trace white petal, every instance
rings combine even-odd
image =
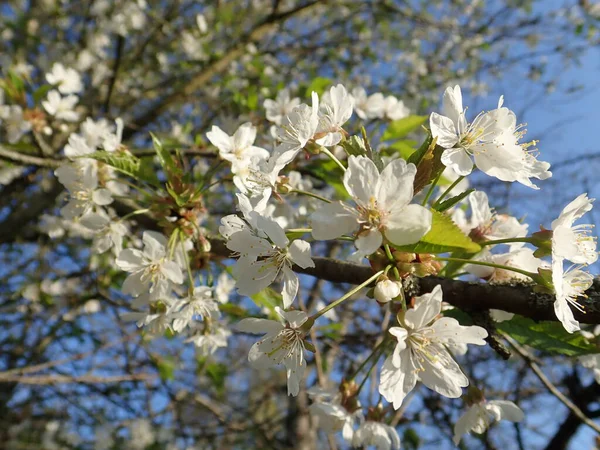
[[[478,326],[461,326],[456,319],[449,317],[442,317],[434,323],[431,327],[435,332],[436,338],[445,343],[447,342],[451,344],[464,344],[485,345],[485,339],[488,335],[487,331],[483,328]]]
[[[555,313],[558,319],[563,325],[566,331],[572,333],[580,330],[580,326],[578,321],[574,319],[573,313],[567,301],[568,300],[558,299],[554,302],[554,307]]]
[[[183,284],[183,275],[182,271],[180,267],[176,262],[172,261],[164,261],[161,267],[161,274],[171,281],[176,284]]]
[[[356,216],[346,209],[341,202],[336,202],[323,205],[311,215],[312,229],[313,238],[317,240],[328,240],[335,239],[343,235],[352,233],[357,227],[357,220]]]
[[[368,233],[359,235],[355,242],[355,246],[362,255],[366,256],[370,255],[376,251],[382,245],[383,239],[382,235],[378,230],[372,229]]]
[[[464,149],[460,148],[448,148],[443,152],[441,157],[441,161],[446,167],[450,167],[458,174],[462,176],[469,175],[472,171],[473,167],[473,163],[468,153]]]
[[[357,156],[351,155],[348,160],[348,168],[345,173],[343,181],[347,191],[360,205],[367,206],[370,204],[370,198],[376,194],[375,190],[379,177],[379,173],[375,165],[371,160],[364,156]]]
[[[414,330],[421,329],[431,322],[441,311],[441,305],[443,297],[443,293],[440,285],[436,285],[431,292],[415,298],[415,307],[407,311],[405,315],[405,323]]]
[[[289,308],[292,304],[297,294],[299,287],[299,280],[296,274],[290,269],[284,266],[281,271],[283,276],[283,289],[282,293],[283,305],[285,309]]]
[[[400,211],[393,211],[388,218],[384,233],[386,238],[394,245],[407,245],[416,243],[431,229],[432,219],[432,212],[420,205],[412,204],[407,206]]]
[[[242,332],[257,334],[261,334],[276,333],[285,327],[282,324],[276,321],[272,320],[257,318],[244,318],[234,326],[236,330]]]
[[[387,210],[407,206],[413,198],[413,187],[414,179],[417,170],[414,164],[407,164],[405,160],[401,159],[396,159],[388,164],[384,169],[379,177],[375,195],[380,208]]]
[[[139,270],[144,267],[144,259],[143,255],[141,251],[136,249],[125,249],[119,253],[116,263],[119,268],[127,272],[131,272]]]
[[[290,245],[288,249],[290,258],[292,262],[302,268],[315,267],[315,265],[311,257],[311,248],[310,244],[306,241],[299,239],[295,239]]]
[[[452,148],[459,140],[458,132],[454,122],[448,117],[433,112],[430,116],[430,126],[433,137],[437,137],[436,143],[442,147],[448,149]]]

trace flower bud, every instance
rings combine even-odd
[[[377,283],[374,292],[374,296],[377,301],[381,303],[386,303],[390,301],[400,295],[402,287],[401,283],[394,281],[388,280],[384,280]]]

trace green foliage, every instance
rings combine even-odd
[[[223,393],[225,388],[225,382],[228,372],[227,366],[224,364],[216,362],[212,362],[205,365],[206,373],[208,377],[212,382],[218,393]]]
[[[595,345],[591,344],[579,333],[569,334],[560,322],[551,322],[543,321],[537,323],[530,319],[520,316],[516,316],[509,321],[502,322],[497,325],[497,329],[505,333],[513,338],[521,344],[529,346],[541,351],[552,354],[560,354],[568,356],[576,356],[597,353],[599,353],[599,349]]]
[[[129,152],[121,151],[111,152],[101,151],[97,151],[93,153],[85,156],[85,158],[91,158],[104,163],[112,167],[116,170],[136,180],[143,181],[156,187],[160,187],[160,184],[151,166],[146,163],[142,163],[142,160]]]
[[[341,199],[345,199],[349,198],[348,194],[339,175],[341,171],[338,167],[335,162],[331,160],[319,161],[310,165],[306,169],[311,175],[323,181],[332,187],[333,187],[336,192]]]
[[[434,207],[435,210],[439,212],[443,212],[449,209],[461,201],[465,198],[471,193],[475,191],[475,189],[469,189],[456,196],[450,198],[446,200]]]
[[[412,140],[399,140],[390,145],[388,148],[389,149],[393,150],[394,153],[398,153],[402,159],[408,160],[410,157],[416,150],[415,146],[416,142]]]
[[[414,428],[406,428],[403,434],[402,440],[403,448],[410,450],[416,450],[421,446],[421,441],[419,435]]]
[[[444,253],[462,250],[472,253],[480,251],[481,247],[462,232],[449,216],[436,211],[432,211],[433,217],[431,230],[416,244],[404,246],[395,246],[399,251],[422,253]]]
[[[349,138],[341,142],[342,147],[349,156],[353,155],[355,156],[366,155],[367,151],[364,140],[359,136],[354,135]]]
[[[275,306],[282,306],[282,296],[273,289],[269,287],[250,297],[258,307],[265,307],[269,310],[271,318],[277,318],[279,317],[275,310]]]
[[[312,91],[316,92],[320,97],[328,87],[332,85],[332,80],[328,78],[324,77],[315,77],[307,87],[305,93],[306,98],[310,98]]]
[[[427,120],[428,116],[411,115],[401,119],[397,120],[390,123],[384,132],[381,141],[398,140],[403,138],[420,127]]]
[[[38,89],[33,92],[33,99],[35,104],[39,104],[41,101],[53,87],[52,85],[48,84],[43,84],[45,85],[41,85]]]
[[[176,365],[174,360],[170,358],[159,359],[156,363],[156,366],[158,370],[161,380],[165,381],[174,379],[175,369],[176,369]]]

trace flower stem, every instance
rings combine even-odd
[[[482,246],[486,246],[500,244],[505,244],[521,242],[527,243],[531,243],[535,245],[532,239],[533,238],[526,237],[522,237],[520,238],[511,238],[495,240],[491,240],[480,242],[478,243]]]
[[[540,277],[537,273],[530,272],[520,269],[514,267],[481,261],[469,259],[447,257],[434,257],[431,259],[442,261],[451,261],[477,265],[489,267],[511,271],[522,274],[528,277],[537,282]]]
[[[135,215],[144,214],[150,211],[150,209],[148,208],[143,208],[145,209],[140,209],[129,213],[118,220],[123,221],[124,221],[130,217],[134,216]]]
[[[379,352],[381,348],[386,341],[387,336],[385,336],[383,340],[374,348],[370,354],[359,366],[354,373],[350,378],[350,380],[354,380],[356,377],[367,364],[375,355],[378,351]]]
[[[345,173],[346,169],[342,163],[335,157],[335,155],[325,147],[321,146],[319,150],[321,152],[325,154],[337,164]]]
[[[443,171],[440,171],[440,172],[432,183],[422,203],[422,206],[425,206],[429,200],[435,188],[441,177]]]
[[[192,274],[189,259],[184,243],[184,237],[181,231],[177,234],[179,234],[179,240],[184,257],[186,265],[187,272],[190,285],[189,286],[188,291],[191,297],[193,295],[194,285],[193,275]]]
[[[343,296],[328,305],[313,315],[312,318],[314,320],[326,313],[330,310],[334,308],[362,289],[377,279],[380,275],[384,273],[384,269],[375,274],[367,280],[358,286],[348,292]]]
[[[309,228],[297,228],[295,229],[289,229],[285,230],[285,232],[286,234],[291,233],[311,233],[313,229]]]
[[[292,189],[290,192],[296,193],[301,195],[305,195],[322,201],[324,202],[331,203],[331,200],[325,198],[317,194],[307,191],[295,189]]]
[[[432,206],[434,208],[441,204],[443,200],[452,190],[455,187],[466,177],[464,176],[460,176],[444,191]]]
[[[371,372],[377,363],[383,351],[387,336],[384,339],[373,352],[369,357],[373,356],[377,354],[367,372],[363,380],[359,386],[357,390],[357,395],[359,394],[368,379]]]

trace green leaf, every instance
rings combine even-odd
[[[348,155],[352,155],[357,156],[362,155],[366,155],[367,151],[363,139],[359,136],[354,135],[347,139],[341,142],[340,144]]]
[[[432,143],[433,139],[431,133],[428,133],[426,138],[421,145],[416,151],[411,154],[407,161],[407,162],[412,163],[416,166],[418,166],[428,152]]]
[[[444,253],[462,250],[472,253],[480,252],[481,247],[462,232],[449,216],[436,211],[432,211],[433,217],[431,230],[416,244],[404,246],[394,246],[400,251],[420,253]]]
[[[162,380],[173,380],[174,378],[175,369],[176,369],[174,360],[170,359],[161,359],[157,361],[157,367],[159,375]]]
[[[320,97],[328,86],[329,87],[332,83],[332,80],[328,78],[324,77],[315,77],[312,81],[307,87],[306,92],[306,97],[310,97],[312,92],[316,92]]]
[[[384,132],[381,141],[396,140],[403,138],[413,131],[420,127],[427,120],[428,116],[411,115],[401,119],[397,120],[390,123]]]
[[[151,135],[153,142],[154,148],[158,157],[160,165],[164,169],[168,179],[171,181],[173,177],[177,177],[181,178],[183,176],[183,172],[177,164],[173,156],[169,150],[165,148],[161,142],[156,136],[151,133]]]
[[[444,201],[438,205],[433,208],[437,211],[442,212],[447,210],[458,203],[466,197],[471,193],[475,191],[475,189],[469,189],[456,196],[450,198]]]
[[[348,194],[343,184],[339,167],[331,159],[326,161],[318,161],[317,163],[309,165],[307,168],[311,175],[323,181],[332,187],[333,187],[336,192],[341,199],[345,199],[349,198]]]
[[[124,152],[120,151],[116,152],[97,151],[93,153],[85,156],[85,158],[91,158],[104,163],[112,167],[118,171],[137,180],[143,181],[160,188],[160,183],[153,172],[149,170],[147,165],[143,164],[141,160],[134,155],[128,152]]]
[[[551,354],[560,354],[568,356],[575,356],[598,353],[599,349],[595,345],[591,344],[579,333],[569,334],[560,322],[548,322],[550,321],[535,322],[531,319],[516,315],[513,319],[497,324],[497,329],[505,333],[513,338],[520,343]]]
[[[53,87],[53,86],[49,84],[45,84],[41,86],[33,93],[33,99],[35,104],[39,104],[41,101],[46,95]]]
[[[409,143],[414,141],[407,140],[401,140],[392,144],[388,148],[392,149],[399,154],[402,159],[408,160],[410,157],[416,150],[413,145]]]
[[[206,373],[210,379],[217,390],[217,391],[222,392],[225,386],[225,380],[228,373],[227,365],[220,363],[214,362],[206,365]]]
[[[277,306],[281,306],[283,302],[281,294],[277,292],[271,288],[267,288],[254,295],[250,297],[258,307],[266,307],[270,312],[271,318],[277,318],[280,316],[276,313],[275,308]]]

